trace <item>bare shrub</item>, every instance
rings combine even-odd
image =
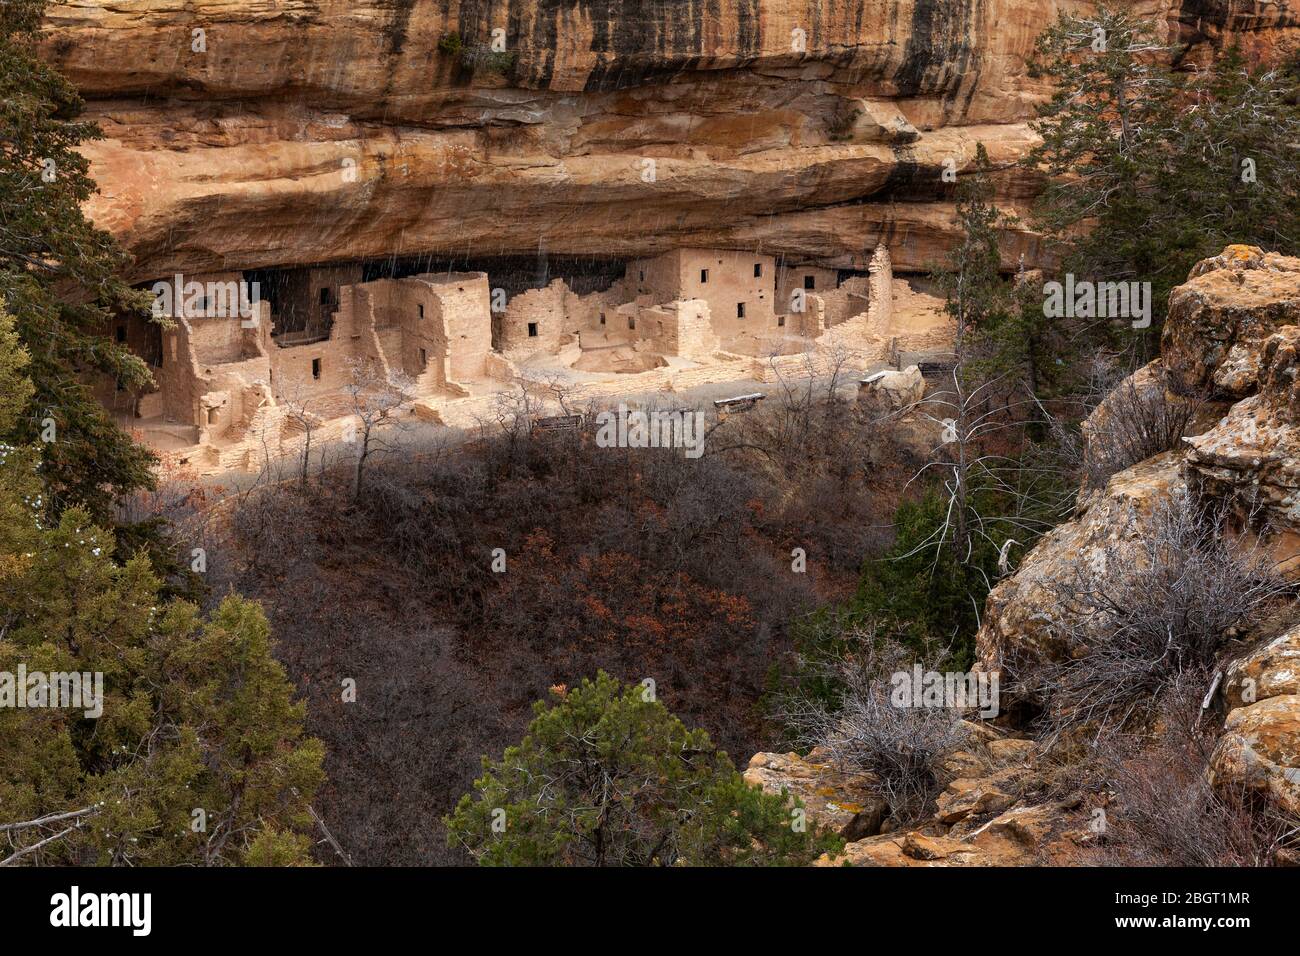
[[[364,485],[366,464],[374,454],[392,449],[392,445],[382,437],[387,428],[403,425],[399,415],[414,400],[414,387],[410,378],[392,372],[369,360],[349,360],[349,381],[342,387],[349,400],[349,410],[358,422],[357,447],[354,468],[353,501],[360,501]]]
[[[1100,488],[1115,474],[1157,455],[1179,448],[1200,407],[1200,401],[1170,395],[1162,372],[1151,372],[1151,380],[1138,383],[1136,374],[1129,376],[1114,389],[1096,410],[1086,429],[1086,445],[1082,476],[1085,487]]]
[[[835,437],[858,427],[845,403],[811,421],[837,429],[822,436],[833,457],[807,461],[793,478],[749,447],[716,454],[720,433],[706,440],[704,457],[688,458],[680,448],[608,448],[595,443],[591,409],[569,403],[561,388],[535,383],[503,393],[495,414],[444,456],[389,455],[366,463],[364,493],[356,500],[352,461],[342,458],[303,485],[299,463],[287,462],[283,482],[268,474],[255,490],[222,503],[209,574],[266,603],[283,661],[309,703],[309,729],[327,744],[329,779],[316,806],[350,857],[359,864],[459,862],[461,854],[447,852],[440,818],[471,785],[482,753],[498,752],[523,732],[534,701],[601,668],[626,680],[655,679],[658,697],[688,724],[702,726],[726,750],[743,758],[770,743],[774,729],[765,698],[793,649],[787,625],[856,580],[854,544],[893,511],[898,486],[889,470],[868,468]],[[534,425],[557,410],[585,417],[580,429],[549,432]],[[341,678],[357,680],[357,703],[340,702]],[[807,551],[807,574],[792,569],[791,548]],[[498,546],[509,554],[505,573],[495,573],[491,555]],[[832,574],[827,556],[842,552],[846,574]],[[779,415],[782,430],[792,410],[749,413]],[[737,414],[731,426],[759,419]]]
[[[795,730],[800,744],[823,749],[836,769],[869,777],[889,804],[892,817],[902,825],[919,819],[941,788],[940,762],[963,744],[967,735],[959,710],[920,706],[896,706],[891,699],[891,674],[911,671],[913,663],[896,644],[881,642],[871,633],[857,636],[854,650],[838,661],[838,677],[845,689],[836,707],[804,698],[785,701],[783,717]]]
[[[1101,554],[1077,567],[1073,579],[1056,584],[1064,639],[1073,654],[1067,661],[1045,665],[1036,677],[1047,702],[1049,724],[1056,730],[1096,722],[1098,734],[1122,727],[1186,674],[1210,669],[1228,635],[1253,623],[1271,602],[1290,590],[1258,547],[1244,548],[1227,538],[1225,514],[1215,508],[1201,510],[1185,491],[1157,505],[1139,535],[1119,528]]]
[[[1206,670],[1190,670],[1171,683],[1159,702],[1157,732],[1148,737],[1125,736],[1109,743],[1100,760],[1114,798],[1106,811],[1100,863],[1123,866],[1261,866],[1271,863],[1278,849],[1296,839],[1299,821],[1288,821],[1243,788],[1213,788],[1205,775],[1218,731],[1217,720],[1204,718],[1199,704],[1210,675]]]

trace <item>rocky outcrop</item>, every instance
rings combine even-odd
[[[1009,164],[1034,143],[1027,124],[1045,89],[1024,63],[1037,34],[1061,7],[1087,9],[1092,3],[1051,0],[882,0],[683,3],[671,0],[582,0],[558,5],[516,0],[487,5],[456,0],[284,0],[262,3],[72,0],[49,7],[45,53],[82,90],[107,139],[85,147],[101,189],[90,212],[136,255],[135,277],[422,253],[462,256],[549,252],[631,257],[683,246],[750,248],[840,267],[865,267],[870,250],[887,242],[900,270],[923,270],[942,257],[956,229],[941,170],[948,159],[965,168],[984,141],[995,164]],[[1164,19],[1168,39],[1183,38],[1193,61],[1231,35],[1246,37],[1253,52],[1265,52],[1294,28],[1294,14],[1240,3],[1139,0],[1136,12]],[[1035,236],[1016,229],[1003,237],[1007,266],[1044,261]],[[1015,212],[1037,187],[1013,170],[998,176],[1002,205]]]
[[[847,840],[842,853],[820,858],[818,866],[1024,866],[1068,859],[1089,841],[1085,817],[1079,802],[1048,799],[1037,747],[1032,741],[1004,736],[986,725],[967,723],[966,745],[948,756],[942,766],[944,786],[929,817],[903,827],[891,820],[868,775],[846,774],[823,762],[815,750],[806,761],[796,755],[758,754],[752,760],[744,779],[772,793],[788,792],[804,801],[810,821],[832,828]],[[858,824],[863,807],[869,807],[874,828],[865,830]]]
[[[1292,695],[1275,697],[1235,709],[1228,715],[1224,733],[1211,758],[1211,781],[1225,788],[1246,788],[1267,797],[1282,811],[1293,816],[1300,816],[1300,697]]]
[[[998,669],[1086,654],[1090,643],[1107,639],[1105,620],[1079,618],[1080,612],[1057,594],[1059,584],[1102,566],[1140,567],[1146,524],[1162,503],[1184,494],[1224,506],[1236,514],[1243,542],[1263,541],[1263,550],[1283,573],[1295,578],[1300,562],[1300,362],[1300,260],[1235,245],[1196,266],[1187,283],[1174,291],[1159,360],[1134,375],[1133,391],[1166,387],[1186,395],[1211,395],[1220,420],[1203,419],[1179,450],[1163,453],[1115,474],[1103,490],[1082,494],[1077,515],[1045,536],[1026,556],[1017,572],[992,591],[977,642],[981,668]],[[1224,729],[1209,766],[1215,785],[1258,791],[1287,813],[1300,811],[1300,627],[1261,627],[1256,645],[1227,666],[1222,694],[1228,708]]]
[[[1296,382],[1300,366],[1297,349],[1300,344],[1300,327],[1288,324],[1266,338],[1256,340],[1253,348],[1233,347],[1241,353],[1240,367],[1249,367],[1250,380],[1259,391],[1235,404],[1216,426],[1204,433],[1187,439],[1191,448],[1186,467],[1204,493],[1229,502],[1244,518],[1265,518],[1274,532],[1285,532],[1282,548],[1292,548],[1300,531],[1300,383]],[[1290,292],[1295,306],[1300,309],[1300,273],[1290,273]],[[1300,311],[1293,318],[1300,323]],[[1291,556],[1278,554],[1284,561]]]
[[[1061,660],[1080,650],[1079,636],[1092,637],[1086,622],[1065,619],[1071,611],[1062,593],[1083,574],[1104,569],[1111,562],[1133,563],[1139,558],[1145,533],[1161,507],[1187,491],[1179,453],[1166,453],[1113,475],[1104,490],[1083,497],[1078,515],[1047,533],[1025,556],[1015,574],[998,584],[988,597],[983,624],[977,635],[977,652],[983,669],[1023,671],[1045,660]]]
[[[793,752],[785,754],[761,753],[754,755],[743,775],[745,781],[772,794],[785,793],[801,801],[810,823],[831,830],[850,842],[877,833],[888,812],[888,806],[877,790],[874,779],[868,774],[846,772],[828,765],[824,754],[815,749],[805,758]]]
[[[1086,824],[1075,812],[1078,808],[1067,803],[1045,803],[1036,805],[1018,806],[996,815],[974,828],[954,828],[946,833],[933,826],[846,844],[843,855],[821,857],[815,866],[886,866],[890,867],[939,866],[949,867],[1032,866],[1070,862],[1089,840]]]
[[[1263,642],[1241,657],[1233,661],[1227,669],[1223,690],[1224,697],[1231,708],[1238,708],[1273,697],[1300,695],[1300,624],[1287,630],[1274,639]]]
[[[1223,693],[1231,709],[1222,735],[1211,759],[1211,780],[1223,786],[1244,787],[1266,796],[1287,813],[1300,817],[1300,624],[1263,643],[1229,665]]]
[[[1184,395],[1204,394],[1235,400],[1251,395],[1258,387],[1264,341],[1281,326],[1300,324],[1300,261],[1247,246],[1231,246],[1220,255],[1195,266],[1188,282],[1171,293],[1168,316],[1162,337],[1161,362],[1168,374],[1172,389]]]

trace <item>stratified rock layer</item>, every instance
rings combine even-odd
[[[923,270],[942,255],[954,233],[951,202],[940,174],[946,159],[966,166],[983,140],[996,163],[1009,163],[1033,144],[1027,123],[1045,92],[1024,63],[1034,39],[1058,9],[1088,10],[1096,4],[1069,0],[737,0],[575,0],[571,3],[459,0],[193,0],[185,3],[125,0],[108,5],[77,0],[49,7],[46,53],[83,91],[108,138],[85,148],[102,189],[90,211],[137,255],[136,277],[419,253],[480,256],[545,252],[632,256],[683,246],[751,248],[844,267],[864,267],[873,247],[886,241],[900,270]],[[1139,0],[1135,10],[1165,22],[1167,39],[1184,39],[1194,62],[1231,33],[1263,56],[1295,29],[1294,14],[1246,3]],[[1005,236],[1006,263],[1041,262],[1045,254],[1033,235],[1018,230]],[[1013,171],[998,177],[1003,204],[1016,211],[1037,186]],[[492,51],[493,30],[504,31],[505,52]]]

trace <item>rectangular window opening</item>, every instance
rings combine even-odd
[[[528,337],[538,337],[538,323],[534,322],[527,323],[527,331]]]
[[[321,377],[321,359],[313,357],[311,366],[313,379],[319,380]]]

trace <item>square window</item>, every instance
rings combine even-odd
[[[538,323],[534,322],[527,323],[527,333],[529,337],[538,337]]]
[[[745,318],[745,303],[742,302],[737,304],[737,318],[741,319]]]
[[[709,273],[708,269],[701,269],[700,274],[700,283],[708,283]]]
[[[317,358],[314,358],[311,365],[313,378],[319,380],[321,376],[321,359]]]
[[[815,276],[811,275],[804,275],[804,290],[815,290]]]

